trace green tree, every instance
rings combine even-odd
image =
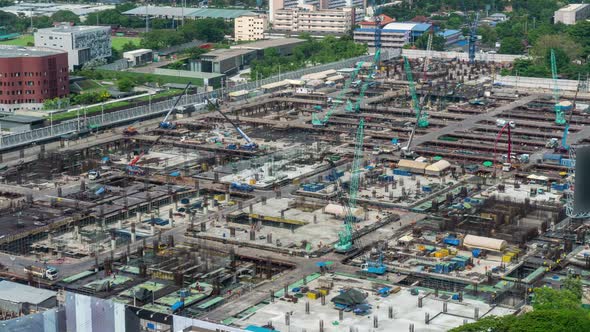
[[[452,29],[460,29],[464,22],[462,17],[456,14],[451,14],[445,24],[447,28]]]
[[[434,34],[432,38],[432,50],[438,51],[442,51],[444,50],[446,41],[444,37],[440,36],[441,35]],[[423,34],[423,35],[416,39],[414,44],[418,49],[425,50],[427,49],[428,39],[429,34]]]
[[[575,277],[571,275],[569,275],[565,280],[563,285],[563,289],[567,290],[574,294],[577,299],[581,301],[583,293],[582,283],[579,277]]]
[[[536,63],[547,63],[546,59],[549,49],[562,49],[566,55],[571,60],[576,60],[582,55],[582,47],[571,39],[567,34],[560,34],[558,35],[546,35],[539,38],[531,49],[530,53],[533,57]]]
[[[55,22],[69,22],[76,23],[76,24],[80,23],[80,19],[79,16],[72,12],[68,10],[60,10],[51,15],[51,20]]]
[[[567,289],[557,290],[547,287],[534,288],[533,302],[532,302],[534,310],[549,310],[564,309],[575,310],[580,308],[581,303],[574,293]]]
[[[132,90],[134,88],[135,84],[131,79],[125,77],[117,80],[117,87],[120,91],[124,92],[128,92]]]
[[[478,27],[477,32],[482,37],[481,39],[481,43],[486,46],[490,47],[494,47],[496,43],[498,40],[498,35],[495,28],[485,25],[487,26],[484,26]]]
[[[501,40],[501,45],[499,51],[499,53],[506,54],[522,54],[524,49],[524,46],[521,40],[517,38],[513,37],[507,37]]]

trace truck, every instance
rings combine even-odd
[[[49,280],[56,280],[58,277],[58,270],[54,267],[49,266],[43,267],[42,267],[31,265],[24,267],[24,272],[28,274],[29,273],[36,277],[37,277]]]
[[[502,171],[506,172],[510,172],[512,168],[512,167],[511,163],[503,163],[502,166]]]
[[[255,189],[253,187],[247,184],[235,182],[232,182],[230,188],[237,191],[247,192],[251,192]]]
[[[91,180],[95,180],[100,178],[101,176],[99,171],[95,170],[90,170],[88,173],[88,179]]]

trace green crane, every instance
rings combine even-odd
[[[373,82],[374,76],[377,69],[380,63],[380,57],[381,51],[380,47],[376,49],[373,60],[373,66],[369,71],[367,81],[363,82],[359,93],[359,97],[354,105],[349,101],[346,106],[346,111],[349,112],[356,112],[356,113],[360,112],[360,107],[365,95],[366,91]],[[380,31],[379,29],[376,30]]]
[[[407,77],[409,84],[409,88],[412,99],[412,107],[416,114],[417,120],[417,124],[418,128],[427,128],[429,125],[427,112],[421,111],[421,107],[417,97],[415,85],[413,78],[412,71],[407,57],[404,57],[404,65]]]
[[[358,127],[356,135],[354,157],[351,170],[351,175],[349,189],[349,198],[347,203],[341,197],[341,203],[344,206],[346,214],[344,222],[344,229],[338,233],[338,241],[334,247],[335,251],[341,253],[345,253],[349,251],[353,248],[353,223],[356,221],[352,211],[356,206],[359,184],[361,168],[363,157],[364,123],[364,119],[361,118]]]
[[[359,62],[349,78],[346,82],[342,90],[339,94],[334,100],[333,104],[332,104],[327,112],[321,120],[316,113],[312,113],[312,125],[317,127],[324,126],[327,124],[331,116],[334,111],[336,106],[340,105],[343,98],[346,92],[350,86],[356,78],[360,70],[364,64],[364,62]]]
[[[556,117],[554,122],[559,125],[563,125],[567,122],[565,118],[565,114],[559,102],[559,93],[557,71],[556,58],[555,53],[553,49],[551,49],[551,64],[552,76],[554,85],[553,89],[554,99],[554,109]]]

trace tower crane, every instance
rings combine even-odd
[[[353,226],[352,226],[356,219],[352,213],[352,209],[356,208],[356,204],[360,179],[361,166],[363,158],[364,123],[364,119],[361,117],[356,134],[354,157],[351,170],[351,177],[350,181],[348,202],[342,201],[345,211],[344,229],[338,233],[338,241],[334,246],[335,251],[341,253],[349,252],[353,247]]]
[[[561,106],[559,103],[559,92],[557,72],[556,58],[555,53],[553,49],[551,49],[551,55],[550,53],[551,63],[552,77],[554,85],[553,89],[554,99],[554,109],[556,118],[555,119],[555,124],[562,125],[566,123],[565,115]]]
[[[566,123],[565,124],[563,135],[561,141],[561,146],[559,147],[559,151],[563,153],[568,151],[570,147],[567,143],[567,138],[569,133],[569,129],[572,119],[574,111],[576,108],[576,104],[577,98],[580,88],[579,77],[577,86],[572,105],[572,108]]]
[[[175,111],[177,105],[192,83],[188,82],[183,91],[176,100],[173,106],[168,112],[165,116],[163,120],[159,124],[159,128],[166,129],[175,129],[177,125],[173,123],[168,121],[168,119],[172,113],[173,112]]]
[[[235,128],[238,133],[246,142],[246,144],[241,146],[241,149],[250,151],[255,150],[259,147],[241,128],[224,113],[220,109],[218,102],[214,103],[208,98],[206,98],[209,108],[213,108],[217,111]],[[237,148],[230,144],[227,148],[234,149]]]
[[[479,13],[478,11],[474,20],[471,25],[470,30],[468,42],[469,58],[469,63],[474,65],[475,61],[476,46],[477,38],[477,29],[479,18]]]
[[[415,84],[413,78],[412,71],[407,57],[404,57],[404,65],[406,73],[409,86],[410,93],[412,98],[412,106],[416,114],[417,118],[417,126],[420,128],[427,128],[429,125],[428,118],[428,114],[424,111],[421,110],[421,106],[418,100],[416,92]]]

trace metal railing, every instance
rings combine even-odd
[[[104,127],[138,120],[167,112],[173,105],[176,97],[166,100],[123,110],[85,117],[80,116],[76,119],[61,122],[52,126],[4,136],[0,138],[0,151],[55,138],[80,131],[90,127]],[[340,69],[354,66],[359,61],[372,61],[372,56],[367,55],[341,61],[302,69],[274,76],[258,81],[241,84],[228,88],[218,89],[213,91],[183,96],[178,106],[200,103],[205,103],[205,98],[212,98],[235,91],[246,90],[253,90],[263,85],[286,79],[297,79],[304,75],[332,69]],[[382,53],[381,60],[388,60],[400,55],[400,51],[389,51]]]

